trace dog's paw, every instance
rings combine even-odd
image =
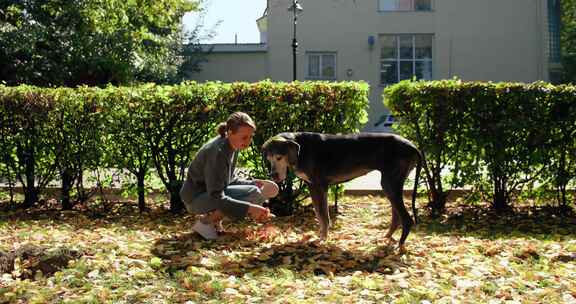
[[[385,242],[386,245],[390,246],[395,244],[398,242],[392,237],[386,237],[384,242]]]
[[[406,254],[408,252],[405,245],[400,245],[399,248],[399,254],[402,255]]]

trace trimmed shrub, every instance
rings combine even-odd
[[[268,80],[256,83],[185,82],[172,86],[148,84],[133,87],[79,88],[39,88],[27,86],[12,87],[0,86],[0,152],[0,168],[3,179],[16,180],[26,188],[26,208],[37,201],[39,193],[59,172],[63,192],[61,198],[65,208],[72,208],[70,192],[75,181],[79,185],[78,192],[82,192],[82,175],[85,169],[103,167],[129,171],[136,179],[140,210],[144,210],[145,181],[152,167],[170,195],[170,210],[178,213],[184,209],[179,194],[186,169],[198,148],[215,135],[215,127],[235,111],[244,111],[251,115],[259,126],[253,144],[240,160],[252,176],[263,178],[267,175],[266,165],[261,157],[260,147],[270,136],[287,131],[314,131],[330,133],[356,132],[367,121],[368,87],[366,83],[343,82],[339,83],[313,82],[275,83]],[[301,184],[295,187],[292,177],[283,187],[281,199],[294,202],[305,193]]]
[[[492,206],[499,211],[509,208],[514,193],[537,181],[545,184],[553,179],[558,190],[565,193],[566,186],[576,175],[574,167],[576,148],[574,137],[576,130],[576,96],[572,86],[555,86],[541,82],[528,84],[516,83],[465,82],[456,79],[437,81],[403,81],[384,90],[385,103],[400,121],[397,128],[400,133],[416,142],[423,151],[425,158],[424,170],[431,197],[430,206],[434,214],[440,214],[445,207],[446,191],[441,178],[449,170],[451,174],[451,186],[471,185],[477,189],[491,193]]]

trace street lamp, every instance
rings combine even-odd
[[[292,4],[288,11],[293,11],[293,38],[292,42],[293,58],[293,80],[294,82],[297,78],[297,51],[298,45],[296,33],[297,23],[298,13],[303,11],[303,9],[298,0],[292,0]]]

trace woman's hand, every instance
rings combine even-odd
[[[255,180],[254,181],[256,186],[262,190],[264,186],[264,182],[263,184],[262,180],[257,179]]]
[[[254,205],[249,207],[248,212],[248,216],[257,222],[264,222],[270,219],[271,218],[275,217],[270,211],[268,208],[261,207],[261,206]]]

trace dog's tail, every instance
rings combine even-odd
[[[419,182],[419,177],[422,167],[423,157],[419,150],[418,152],[418,160],[416,168],[414,183],[414,186],[412,200],[412,207],[414,219],[414,223],[417,224],[418,220],[416,204],[417,190]]]

